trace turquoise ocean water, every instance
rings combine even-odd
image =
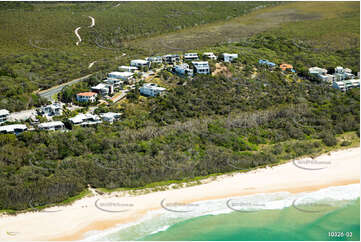
[[[331,187],[314,192],[297,194],[283,193],[261,194],[225,199],[205,201],[197,203],[191,207],[172,207],[172,210],[185,212],[178,212],[163,210],[150,213],[141,221],[133,224],[123,225],[101,233],[92,233],[85,240],[138,240],[142,241],[147,240],[159,241],[166,240],[196,240],[200,241],[205,240],[236,240],[247,241],[270,240],[344,240],[360,241],[360,184],[354,184],[345,186]]]

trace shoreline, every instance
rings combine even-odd
[[[44,211],[23,213],[15,216],[7,215],[0,215],[0,240],[8,241],[19,240],[45,240],[58,241],[83,239],[85,233],[96,230],[101,231],[109,229],[118,225],[136,222],[146,214],[151,211],[162,209],[160,202],[164,199],[175,202],[187,203],[232,197],[263,193],[286,192],[295,193],[316,191],[328,187],[360,183],[360,147],[333,151],[330,155],[324,154],[316,158],[315,161],[330,160],[330,165],[322,169],[316,170],[299,169],[292,161],[271,167],[256,169],[248,172],[228,174],[217,176],[215,180],[199,185],[176,189],[148,193],[134,196],[118,192],[82,198],[67,206],[58,206],[49,208]],[[96,206],[100,200],[100,204],[118,204],[118,207],[110,207],[112,212],[103,211]],[[119,212],[120,208],[124,209],[124,204],[133,205],[123,212]],[[298,161],[306,161],[306,157]]]

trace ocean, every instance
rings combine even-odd
[[[360,241],[360,184],[351,185],[331,187],[312,192],[293,194],[286,192],[260,194],[199,202],[191,204],[170,203],[160,210],[148,213],[142,220],[135,223],[118,226],[103,232],[93,232],[88,234],[85,240],[91,241],[102,240],[120,241],[125,240],[151,241],[190,240],[206,241],[210,240],[229,241],[250,241],[269,240],[273,241],[286,240],[345,240]]]

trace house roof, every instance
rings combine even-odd
[[[78,93],[77,96],[89,96],[89,97],[97,95],[97,93],[93,92],[85,92],[81,93]]]
[[[125,66],[123,65],[118,67],[121,69],[129,69],[136,70],[139,68],[132,66]]]
[[[0,131],[12,132],[16,129],[26,130],[27,128],[27,126],[22,124],[14,124],[10,125],[0,126]]]
[[[59,121],[55,121],[51,122],[48,122],[39,124],[38,127],[41,128],[51,127],[58,126],[64,126],[63,122]]]
[[[146,64],[148,63],[148,61],[141,59],[137,59],[135,60],[131,60],[131,63],[135,63]]]
[[[126,72],[112,72],[107,75],[112,75],[126,77],[133,76],[134,74],[135,73],[124,71]]]
[[[8,110],[4,109],[0,109],[0,115],[9,115],[10,113]]]
[[[284,70],[289,69],[293,69],[293,66],[290,64],[288,64],[284,63],[280,65],[280,68]]]

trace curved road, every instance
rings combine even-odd
[[[64,83],[60,85],[56,86],[46,90],[40,91],[39,94],[42,97],[47,99],[51,101],[53,100],[52,97],[53,96],[61,91],[64,87],[69,86],[81,81],[85,80],[93,74],[89,74],[89,75],[84,76],[70,81],[66,83]]]

